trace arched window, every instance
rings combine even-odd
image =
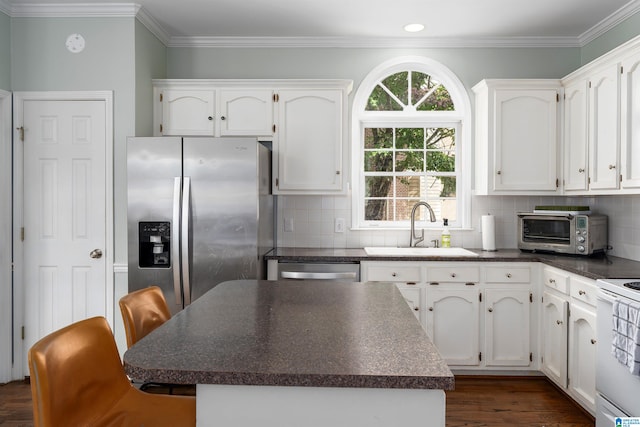
[[[470,105],[468,96],[462,84],[450,70],[435,61],[420,57],[403,57],[384,63],[372,71],[363,81],[354,97],[352,143],[353,224],[355,228],[408,228],[412,208],[418,201],[426,201],[433,209],[438,220],[435,224],[425,223],[422,227],[441,227],[443,218],[447,218],[451,227],[467,227],[469,223],[469,209],[468,196],[470,192]],[[423,221],[430,216],[422,208],[417,219]]]

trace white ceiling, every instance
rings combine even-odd
[[[14,16],[118,16],[135,15],[168,45],[216,45],[335,46],[508,46],[581,46],[640,10],[640,0],[357,0],[139,0],[135,3],[124,3],[120,0],[0,0],[0,10]],[[403,26],[409,23],[422,23],[426,28],[422,32],[410,34],[403,31]]]

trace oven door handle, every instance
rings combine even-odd
[[[604,289],[599,289],[598,299],[611,303],[612,303],[617,299],[621,297],[614,293]]]
[[[356,279],[356,272],[303,272],[281,271],[281,278],[292,279],[322,280],[350,279]]]

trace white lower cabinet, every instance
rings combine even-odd
[[[530,370],[535,368],[532,348],[536,342],[537,331],[533,292],[531,288],[531,266],[527,263],[506,263],[502,264],[473,262],[366,261],[361,263],[361,281],[384,281],[396,284],[444,359],[453,369]]]
[[[592,414],[595,414],[596,404],[595,371],[596,365],[596,296],[598,289],[595,281],[551,267],[543,267],[543,280],[545,287],[542,305],[542,371],[571,397]]]
[[[463,284],[430,285],[426,290],[427,317],[426,321],[428,334],[446,363],[451,366],[476,366],[480,365],[479,334],[479,291],[476,286],[467,286]]]

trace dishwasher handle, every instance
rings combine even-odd
[[[287,279],[296,279],[319,280],[354,279],[356,279],[356,272],[323,272],[289,271],[281,271],[281,277]]]

